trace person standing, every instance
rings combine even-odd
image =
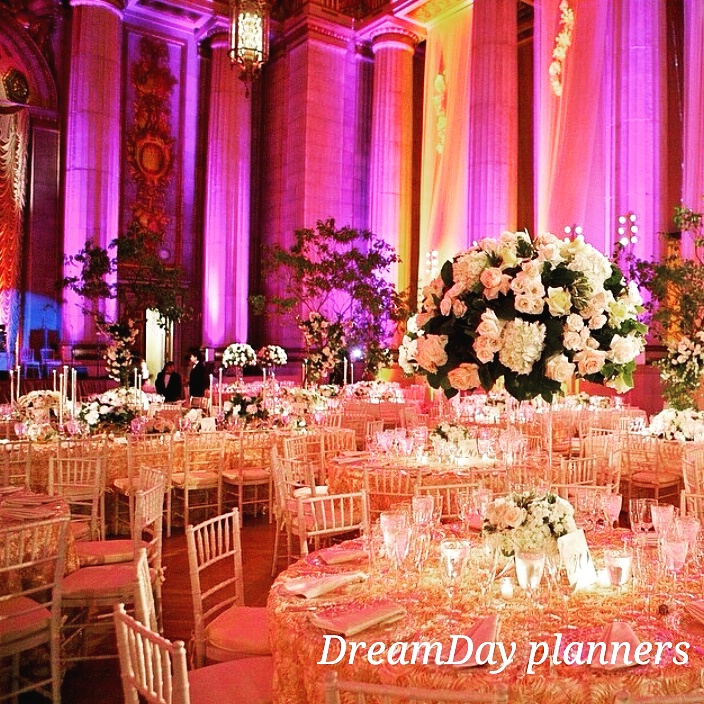
[[[180,374],[175,371],[175,366],[173,361],[167,361],[162,369],[157,375],[155,382],[156,392],[164,397],[165,402],[170,403],[177,402],[182,399],[182,380]]]
[[[205,367],[203,357],[199,349],[194,349],[190,354],[191,369],[189,375],[188,383],[189,387],[189,395],[192,397],[204,397],[206,391],[209,387],[209,376]]]

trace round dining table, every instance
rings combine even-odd
[[[698,604],[702,593],[702,575],[695,568],[680,576],[675,596],[669,575],[661,575],[647,590],[632,580],[623,587],[611,587],[604,578],[603,551],[608,546],[620,546],[632,537],[629,530],[588,532],[587,536],[599,581],[570,593],[562,591],[544,575],[538,594],[531,598],[518,587],[510,558],[499,565],[503,571],[482,586],[480,571],[470,562],[450,610],[449,598],[440,578],[437,543],[422,568],[395,572],[369,539],[350,541],[309,554],[278,576],[270,591],[267,605],[275,667],[274,701],[280,704],[322,704],[325,672],[334,667],[341,679],[418,687],[490,692],[499,682],[508,686],[510,703],[561,704],[611,704],[615,693],[624,688],[635,694],[681,693],[703,686],[704,624],[690,614],[687,603]],[[641,664],[620,659],[602,666],[597,656],[590,665],[575,658],[579,648],[631,638],[633,651],[643,642]],[[455,524],[437,529],[445,535],[463,534],[479,549],[480,535]],[[641,560],[657,560],[657,547],[651,542],[637,551]],[[476,652],[467,651],[469,637]]]

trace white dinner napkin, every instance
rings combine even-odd
[[[354,602],[344,606],[335,606],[328,609],[311,614],[310,619],[313,624],[327,631],[331,631],[348,637],[352,636],[373,626],[391,622],[402,618],[406,613],[404,607],[387,600],[359,607]]]
[[[368,555],[366,551],[360,548],[335,546],[318,551],[317,555],[326,565],[335,565],[366,558]]]
[[[687,603],[684,608],[687,614],[694,618],[698,621],[704,624],[704,600],[698,600]]]
[[[598,656],[592,661],[592,667],[608,670],[629,667],[639,664],[634,659],[635,650],[641,642],[629,624],[623,621],[615,621],[605,627],[599,642],[607,644],[604,659],[607,664],[602,665]],[[615,657],[614,652],[616,644],[620,644]],[[628,648],[622,645],[628,643]]]
[[[285,590],[291,594],[304,596],[306,598],[314,598],[322,595],[346,585],[365,580],[367,577],[366,573],[359,571],[337,575],[327,575],[312,577],[308,577],[304,576],[288,580],[283,586]]]
[[[481,618],[467,631],[459,635],[466,636],[472,640],[472,651],[468,659],[465,660],[468,648],[468,643],[462,639],[458,640],[454,653],[452,655],[452,664],[456,667],[474,667],[480,664],[476,660],[476,649],[481,643],[490,642],[495,642],[498,635],[499,619],[497,614],[493,614]]]

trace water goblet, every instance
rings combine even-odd
[[[386,554],[393,566],[397,578],[404,560],[407,553],[410,536],[410,527],[407,513],[403,511],[385,511],[380,514],[380,525],[383,537]]]
[[[677,516],[674,521],[674,528],[685,536],[688,546],[688,553],[694,564],[694,568],[697,572],[701,572],[700,565],[700,552],[698,548],[698,539],[701,529],[701,522],[694,516],[688,514],[683,516]]]
[[[653,521],[651,509],[656,502],[652,499],[648,498],[638,498],[629,500],[629,515],[631,528],[634,533],[641,532],[649,532],[653,525]]]
[[[675,515],[675,507],[671,504],[665,504],[655,503],[651,505],[651,515],[654,529],[659,536],[665,533],[669,530],[673,523]]]
[[[452,538],[446,538],[440,541],[440,574],[442,583],[446,590],[449,601],[449,622],[453,621],[456,594],[466,566],[470,551],[471,544],[468,540]]]
[[[485,538],[481,544],[471,550],[471,555],[473,566],[476,570],[482,598],[483,606],[487,607],[488,591],[490,590],[496,576],[498,561],[498,550]]]
[[[662,534],[660,541],[665,571],[672,575],[673,588],[673,592],[677,592],[677,576],[682,570],[686,561],[687,551],[687,540],[683,533],[676,530],[672,529]]]
[[[610,585],[618,588],[619,594],[624,585],[628,583],[631,578],[633,559],[633,551],[627,547],[622,548],[608,549],[604,550],[604,560]]]
[[[531,610],[534,616],[534,594],[540,585],[545,565],[545,552],[541,550],[531,550],[515,549],[515,563],[516,575],[519,586],[527,593],[531,606]]]
[[[622,506],[623,495],[606,492],[601,494],[601,506],[606,520],[609,525],[612,532],[615,531],[615,526],[619,519]]]
[[[434,494],[426,494],[413,496],[412,501],[413,522],[418,525],[428,525],[432,523],[433,517],[435,498]]]

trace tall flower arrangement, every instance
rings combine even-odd
[[[106,363],[106,370],[109,378],[117,381],[125,388],[129,387],[134,363],[132,348],[138,333],[131,318],[125,321],[108,324],[103,324],[100,328],[101,332],[109,339],[107,350],[104,356]]]
[[[275,345],[266,345],[259,349],[256,354],[257,362],[261,367],[268,368],[282,366],[287,363],[287,356],[286,352],[282,347]]]
[[[222,360],[222,366],[225,367],[233,366],[242,368],[246,366],[252,366],[256,364],[257,358],[255,351],[248,343],[232,343],[223,351]]]
[[[337,364],[342,361],[344,349],[346,345],[346,339],[342,323],[329,321],[320,313],[316,311],[311,311],[307,318],[298,318],[298,326],[303,334],[306,347],[306,358],[305,365],[307,382],[316,383],[323,377],[331,373]]]
[[[522,401],[541,395],[547,402],[561,392],[562,384],[574,375],[624,392],[632,387],[636,358],[644,348],[645,325],[637,320],[643,303],[635,284],[627,284],[619,268],[582,238],[562,240],[548,233],[532,239],[527,233],[504,232],[499,238],[487,238],[443,265],[440,276],[423,289],[423,307],[416,320],[417,332],[408,334],[402,355],[405,364],[414,366],[434,388],[443,388],[448,398],[459,391],[481,387],[489,391],[501,377],[509,394]]]
[[[695,333],[691,337],[684,335],[675,343],[669,344],[666,356],[657,362],[663,382],[663,395],[671,407],[680,410],[697,407],[693,396],[700,388],[704,371],[704,331],[700,330]]]

